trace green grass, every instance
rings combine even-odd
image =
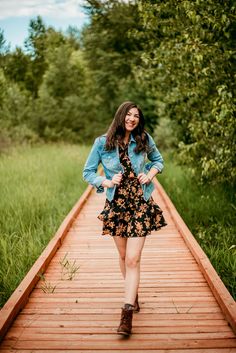
[[[26,274],[56,231],[65,217],[79,198],[87,185],[82,179],[82,170],[89,148],[83,146],[65,145],[44,145],[36,147],[19,147],[0,157],[0,230],[0,257],[1,261],[0,272],[0,305],[3,305]]]
[[[165,189],[178,211],[205,252],[227,288],[235,300],[236,298],[236,218],[235,189],[229,185],[201,185],[198,181],[198,176],[192,177],[190,167],[176,165],[174,154],[170,153],[163,153],[165,164],[165,168],[162,175],[157,177]]]

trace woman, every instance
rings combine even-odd
[[[151,196],[154,187],[152,180],[157,173],[161,173],[163,168],[163,159],[155,144],[154,140],[144,129],[144,117],[140,108],[132,102],[128,101],[120,105],[106,134],[96,138],[94,144],[86,162],[83,173],[83,178],[97,189],[97,192],[103,192],[105,187],[107,188],[105,205],[103,210],[98,217],[103,223],[103,234],[110,234],[113,238],[119,253],[120,268],[125,282],[125,299],[121,314],[120,324],[117,330],[118,334],[127,335],[131,334],[133,312],[138,312],[140,309],[138,301],[138,290],[140,278],[140,259],[146,236],[153,230],[157,230],[166,225],[162,212]],[[103,166],[105,176],[96,175],[99,163]]]

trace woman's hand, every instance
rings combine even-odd
[[[141,185],[142,184],[148,184],[152,181],[151,180],[145,173],[139,173],[137,177]]]
[[[122,179],[122,174],[120,171],[119,173],[114,175],[112,179],[112,183],[115,185],[119,185]]]
[[[109,188],[115,187],[113,186],[115,185],[119,185],[121,181],[122,177],[122,173],[121,172],[119,173],[114,175],[112,179],[113,180],[109,180],[107,179],[103,181],[102,186]]]

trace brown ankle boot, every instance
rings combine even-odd
[[[122,308],[121,317],[120,325],[119,326],[117,330],[118,335],[119,334],[126,335],[130,335],[131,333],[132,328],[132,324],[133,310],[131,309]]]
[[[137,313],[140,311],[140,308],[138,300],[138,295],[137,293],[134,305],[134,312]]]

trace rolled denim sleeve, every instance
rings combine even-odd
[[[147,154],[147,156],[150,161],[151,162],[146,163],[146,169],[149,170],[152,168],[156,168],[161,174],[164,167],[164,162],[163,158],[156,145],[152,137],[148,134],[149,144],[149,150]]]
[[[97,189],[97,192],[104,192],[104,188],[101,184],[106,178],[106,177],[98,175],[97,172],[98,167],[101,161],[101,158],[99,150],[100,146],[99,138],[96,138],[93,145],[88,157],[84,166],[83,173],[83,179]]]

